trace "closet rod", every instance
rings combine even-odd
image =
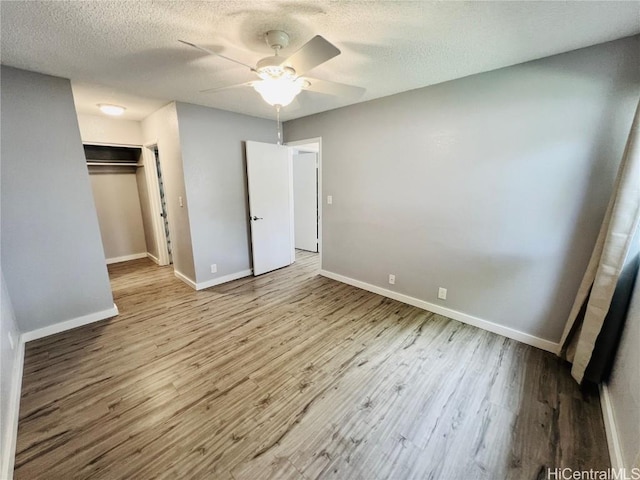
[[[89,166],[116,166],[121,167],[119,166],[126,167],[142,167],[143,165],[135,163],[128,163],[106,162],[87,162],[88,167]]]

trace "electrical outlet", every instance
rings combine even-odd
[[[331,195],[328,195],[327,198],[327,204],[331,205],[333,201],[333,199]]]
[[[181,196],[178,197],[179,201],[179,206],[182,207],[184,206],[183,199],[183,197]]]
[[[211,267],[211,273],[216,273],[217,271],[217,264],[212,264]]]
[[[389,274],[388,281],[389,284],[395,284],[395,279],[396,279],[394,274]]]
[[[444,300],[446,300],[447,296],[447,289],[442,287],[441,286],[438,290],[438,298]]]

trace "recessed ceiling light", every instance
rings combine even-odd
[[[118,116],[123,114],[126,109],[126,108],[121,106],[108,104],[98,104],[98,106],[103,113],[114,116]]]

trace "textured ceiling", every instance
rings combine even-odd
[[[178,38],[198,43],[251,65],[271,52],[261,37],[266,30],[283,29],[291,35],[291,45],[282,54],[291,53],[318,33],[339,47],[343,54],[309,72],[309,76],[365,87],[367,92],[358,100],[347,100],[310,92],[301,93],[296,104],[283,110],[283,119],[295,118],[353,103],[376,98],[640,33],[640,2],[551,2],[301,1],[254,1],[172,2],[128,1],[47,2],[29,1],[1,2],[1,59],[3,64],[68,78],[73,80],[78,111],[95,114],[95,102],[119,101],[130,108],[128,118],[141,118],[168,101],[178,100],[272,119],[274,112],[251,88],[202,95],[199,90],[253,80],[254,76],[245,68],[180,44]],[[92,84],[107,87],[93,90]]]

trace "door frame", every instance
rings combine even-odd
[[[318,144],[318,150],[317,154],[318,164],[318,192],[317,190],[318,200],[318,248],[320,264],[320,268],[322,268],[323,249],[322,244],[323,230],[322,226],[323,218],[323,191],[322,184],[323,186],[322,175],[322,137],[315,137],[309,139],[292,141],[284,143],[286,146],[293,147],[310,144]]]
[[[154,149],[158,147],[158,141],[143,144],[143,162],[150,203],[152,220],[158,253],[158,264],[162,266],[169,265],[169,258],[167,242],[164,227],[164,220],[162,216],[162,208],[159,190],[158,175],[155,156]],[[169,222],[170,235],[172,234],[170,220]]]

